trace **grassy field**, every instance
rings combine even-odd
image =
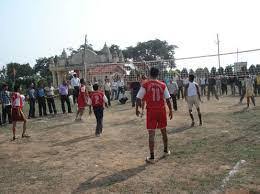
[[[0,127],[0,193],[106,193],[110,192],[119,193],[245,193],[260,193],[260,107],[245,109],[246,105],[237,105],[238,97],[225,97],[218,100],[205,101],[201,106],[204,123],[202,127],[197,125],[190,129],[190,120],[188,116],[186,102],[179,100],[179,111],[174,113],[174,119],[168,122],[169,145],[172,153],[168,158],[162,159],[152,165],[148,165],[143,161],[148,154],[147,135],[145,129],[145,118],[137,118],[129,103],[125,105],[119,105],[114,101],[112,108],[105,110],[104,133],[99,139],[94,136],[95,121],[94,115],[90,116],[86,114],[83,122],[74,122],[75,114],[59,114],[54,117],[49,116],[28,121],[28,132],[32,138],[26,139],[20,139],[21,130],[18,130],[19,139],[14,142],[10,142],[11,136],[10,126]],[[161,137],[158,130],[156,138],[156,157],[161,157],[163,148]],[[245,161],[232,173],[237,163],[243,160]],[[256,104],[260,105],[260,98],[256,98]],[[195,110],[195,118],[198,120]]]

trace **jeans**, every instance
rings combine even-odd
[[[117,93],[118,93],[117,89],[112,89],[112,93],[111,100],[117,100]]]
[[[131,93],[131,97],[132,107],[135,107],[136,99],[136,97],[138,93],[139,89],[137,90],[132,90]]]
[[[184,96],[183,87],[181,87],[183,86],[179,87],[177,96],[178,98],[179,99],[180,99],[180,95],[181,95],[183,100]]]
[[[215,98],[218,100],[219,99],[217,94],[216,91],[215,86],[208,86],[208,93],[207,97],[209,101],[210,99],[210,93],[213,95],[215,95]]]
[[[45,116],[47,115],[46,108],[46,102],[45,97],[38,97],[38,101],[39,111],[39,116],[42,116],[42,112]]]
[[[68,95],[62,95],[60,96],[61,100],[61,104],[63,113],[66,113],[65,105],[65,101],[66,103],[68,108],[68,112],[71,113],[72,113],[71,108],[69,97]]]
[[[173,104],[173,108],[176,112],[177,110],[177,98],[176,94],[170,94],[170,95],[172,99]]]
[[[74,105],[76,103],[78,98],[79,92],[79,87],[77,86],[75,86],[73,90],[73,99]]]
[[[105,91],[105,96],[107,97],[108,101],[108,105],[111,106],[111,100],[110,95],[111,97],[111,92],[109,91]]]
[[[201,96],[206,96],[206,85],[201,85]]]
[[[119,98],[119,94],[122,93],[124,94],[124,87],[120,87],[118,88],[117,99]]]
[[[12,123],[11,112],[11,105],[3,105],[2,108],[2,123],[5,124],[6,122],[6,118],[8,114],[8,120],[10,125]]]
[[[34,98],[30,98],[29,101],[29,107],[30,105],[29,112],[29,117],[35,117],[35,99]]]
[[[50,114],[52,114],[54,111],[54,114],[57,114],[57,112],[55,104],[54,97],[47,97],[47,102]]]
[[[96,119],[97,124],[96,125],[96,135],[100,135],[98,134],[102,133],[103,129],[103,120],[104,108],[102,107],[93,107],[94,112]]]

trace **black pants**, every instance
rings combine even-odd
[[[212,96],[215,95],[215,98],[218,100],[219,99],[217,94],[216,91],[215,86],[208,86],[208,93],[207,97],[209,101],[210,99],[210,94],[212,94]]]
[[[255,85],[255,91],[254,92],[256,96],[259,95],[260,95],[260,85]]]
[[[61,104],[63,113],[66,113],[65,105],[65,101],[67,104],[69,114],[70,113],[72,113],[71,108],[69,97],[68,95],[61,95]]]
[[[43,113],[46,117],[47,114],[46,107],[46,102],[45,97],[38,97],[38,101],[39,111],[39,116],[42,116]]]
[[[139,89],[137,90],[132,90],[131,95],[132,108],[133,107],[135,107],[136,99],[136,97],[138,93]]]
[[[122,87],[120,87],[118,88],[117,99],[119,99],[119,94],[122,93],[124,94],[124,88]]]
[[[75,86],[73,92],[73,99],[74,105],[76,103],[78,98],[79,92],[79,87],[77,86]]]
[[[102,133],[103,127],[103,118],[104,108],[102,107],[93,107],[94,112],[96,119],[97,124],[96,125],[96,135],[98,135],[98,134]]]
[[[201,96],[206,96],[206,85],[201,85]]]
[[[29,112],[29,117],[35,117],[35,99],[34,98],[30,98],[29,101],[29,107],[30,105]]]
[[[226,94],[227,96],[227,85],[222,85],[221,87],[222,91],[222,95]]]
[[[52,114],[54,111],[54,114],[57,114],[57,112],[55,104],[54,97],[47,97],[47,102],[50,114]]]
[[[177,98],[176,94],[170,94],[170,95],[172,99],[173,104],[173,108],[176,112],[177,110]]]
[[[8,114],[8,120],[10,125],[12,123],[11,112],[11,105],[4,106],[3,104],[2,109],[2,123],[5,124],[6,122],[6,118]]]
[[[178,98],[179,100],[180,98],[180,94],[183,100],[184,96],[183,87],[179,87],[177,96]]]
[[[242,90],[242,94],[240,98],[240,102],[241,104],[244,98],[246,93],[246,89],[244,87]]]
[[[111,92],[109,91],[105,91],[105,96],[107,97],[108,101],[108,105],[111,106]]]

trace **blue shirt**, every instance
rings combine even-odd
[[[2,100],[3,105],[11,105],[10,92],[8,91],[1,91],[0,96],[1,102]]]
[[[43,88],[39,88],[38,91],[38,97],[44,97],[45,96],[45,92]]]
[[[36,89],[33,88],[29,89],[28,94],[29,98],[31,99],[35,99],[35,90]]]

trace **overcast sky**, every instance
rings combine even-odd
[[[220,41],[220,48],[221,52],[252,49],[260,48],[260,39],[259,14],[260,0],[0,0],[0,66],[10,62],[29,63],[34,66],[35,60],[40,57],[47,57],[60,54],[63,48],[71,47],[76,48],[84,42],[84,35],[87,34],[89,43],[93,45],[95,49],[101,49],[106,41],[108,45],[117,44],[122,48],[129,46],[134,45],[138,42],[157,38],[179,46],[177,47],[175,58],[209,54],[215,54],[217,51],[216,40],[216,34],[219,33]],[[213,58],[181,61],[177,61],[177,67],[197,68],[199,66],[218,66],[217,58]],[[239,61],[248,61],[249,65],[260,63],[260,51],[255,53],[239,55]],[[237,60],[237,55],[221,57],[221,65],[231,64]]]

